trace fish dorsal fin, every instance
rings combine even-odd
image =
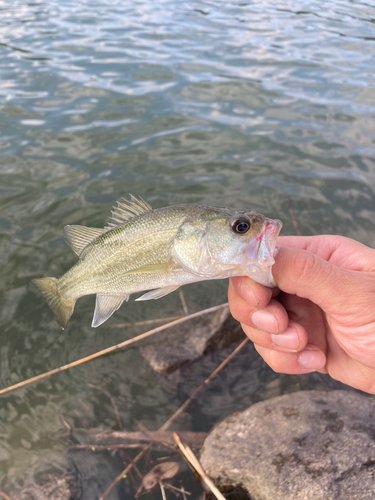
[[[152,211],[152,207],[144,200],[140,197],[136,197],[131,194],[131,201],[121,198],[117,203],[117,207],[113,207],[112,214],[109,221],[104,229],[112,229],[119,226],[123,225],[125,222],[134,217],[150,211]]]
[[[103,233],[104,231],[103,229],[93,228],[77,225],[68,225],[63,228],[64,237],[65,241],[76,254],[80,256],[84,248],[92,241]]]
[[[96,304],[92,323],[92,327],[98,327],[103,323],[121,306],[124,301],[128,301],[129,295],[122,296],[100,295],[96,295]]]

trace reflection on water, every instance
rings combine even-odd
[[[62,241],[62,228],[66,223],[103,227],[115,200],[129,192],[141,195],[155,207],[194,202],[251,208],[284,221],[283,234],[295,234],[289,210],[290,202],[302,234],[336,233],[352,237],[375,246],[375,95],[374,30],[375,8],[367,3],[336,0],[322,2],[225,2],[199,1],[123,2],[117,1],[29,2],[1,0],[0,87],[0,188],[1,312],[0,383],[2,388],[134,336],[133,330],[110,329],[111,324],[180,314],[182,306],[177,293],[153,303],[126,303],[110,321],[95,331],[90,326],[94,303],[92,297],[80,300],[68,330],[59,332],[45,303],[29,283],[33,277],[62,275],[77,259]],[[62,411],[71,424],[115,427],[109,400],[88,387],[89,382],[107,390],[115,397],[126,428],[134,429],[134,418],[156,430],[226,353],[211,356],[201,366],[184,367],[186,384],[155,375],[135,349],[104,358],[2,397],[0,428],[0,483],[3,487],[31,476],[47,463],[64,464],[64,429],[57,411]],[[233,363],[196,406],[180,420],[180,429],[206,430],[225,415],[255,401],[276,376],[255,358],[252,365],[244,361]],[[190,312],[225,301],[226,283],[216,282],[187,286],[184,290]],[[91,475],[108,466],[104,459],[92,465]]]

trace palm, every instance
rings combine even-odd
[[[366,390],[368,376],[372,371],[374,382],[375,378],[374,364],[375,354],[375,343],[372,349],[358,352],[357,338],[353,338],[353,331],[360,331],[365,325],[358,325],[355,329],[350,325],[343,324],[342,318],[329,316],[318,306],[307,299],[303,299],[287,294],[281,294],[279,300],[286,310],[290,319],[298,323],[306,330],[308,337],[308,342],[319,347],[326,355],[326,366],[321,371],[344,383]]]

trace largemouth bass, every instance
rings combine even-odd
[[[281,221],[269,219],[255,212],[199,205],[178,205],[153,210],[151,206],[142,199],[131,196],[131,201],[122,199],[112,211],[110,221],[104,229],[70,225],[64,227],[65,241],[79,257],[78,262],[59,279],[51,277],[31,280],[42,293],[62,329],[66,328],[78,297],[96,293],[96,303],[92,327],[100,326],[134,293],[151,290],[135,300],[159,299],[187,283],[245,275],[266,286],[275,286],[271,272],[276,240],[282,226]]]

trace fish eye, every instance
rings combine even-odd
[[[250,229],[251,227],[251,223],[249,219],[245,217],[240,217],[238,218],[232,222],[231,226],[233,231],[238,234],[243,235],[247,233]]]

